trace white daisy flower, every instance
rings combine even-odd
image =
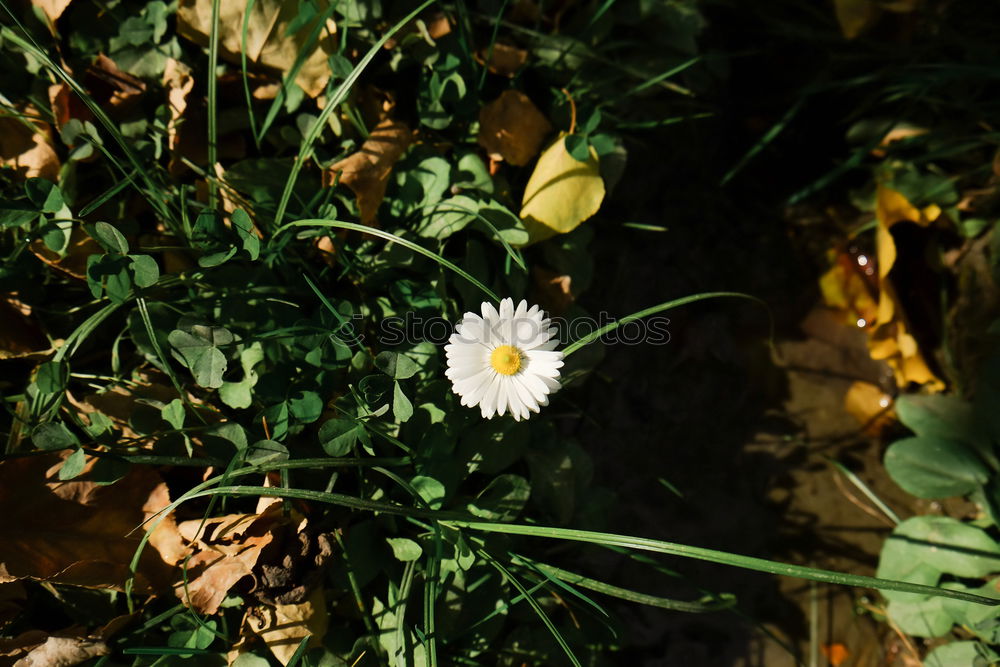
[[[465,314],[445,348],[448,366],[446,376],[453,382],[453,391],[461,397],[461,404],[470,407],[479,405],[484,418],[490,419],[495,415],[509,414],[519,421],[548,404],[548,395],[560,388],[559,369],[563,364],[563,352],[553,350],[559,342],[554,337],[557,331],[536,304],[529,309],[523,299],[515,309],[511,298],[501,300],[499,312],[491,303],[484,302],[481,307],[482,316],[469,312]]]

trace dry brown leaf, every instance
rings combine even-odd
[[[383,200],[390,175],[395,162],[402,156],[412,139],[412,132],[406,124],[386,118],[381,121],[374,129],[358,151],[328,168],[324,173],[324,185],[328,187],[338,183],[347,186],[355,193],[362,223],[368,225],[374,224],[379,206]]]
[[[290,36],[286,36],[288,24],[298,16],[298,3],[275,0],[259,0],[254,3],[249,17],[246,45],[247,59],[281,74],[290,70],[313,28],[313,23],[302,27]],[[322,92],[330,75],[326,57],[335,51],[336,24],[329,20],[321,31],[318,45],[303,63],[295,81],[310,97],[315,97]],[[234,64],[241,60],[243,22],[246,5],[245,0],[222,0],[219,4],[219,53]],[[177,13],[178,32],[184,37],[203,46],[208,46],[212,14],[213,0],[181,0]],[[326,8],[327,2],[320,1],[320,11]]]
[[[277,660],[283,665],[288,665],[303,638],[310,637],[309,646],[318,645],[326,633],[328,626],[328,613],[323,589],[317,588],[306,601],[298,604],[289,604],[255,608],[247,613],[247,625],[263,640]]]
[[[0,295],[0,320],[3,324],[0,334],[0,359],[24,358],[47,353],[51,349],[48,340],[37,323],[30,315],[30,310],[26,315],[18,304],[13,294]]]
[[[0,167],[13,168],[20,178],[42,177],[53,182],[58,181],[60,166],[60,162],[51,142],[49,125],[39,121],[29,121],[8,116],[0,117]],[[26,109],[25,114],[29,116],[35,115],[31,109]]]
[[[32,4],[42,10],[48,19],[54,24],[70,4],[71,0],[32,0]]]
[[[543,115],[525,94],[509,88],[499,97],[482,108],[479,115],[480,125],[478,142],[494,160],[505,160],[516,167],[528,164],[538,153],[546,137],[553,129],[547,118]]]
[[[29,247],[32,253],[46,264],[78,280],[86,280],[86,272],[87,262],[90,255],[103,253],[101,246],[84,231],[82,227],[76,226],[71,231],[69,243],[63,255],[51,250],[39,239],[32,242]]]
[[[134,530],[168,501],[163,480],[150,468],[135,465],[124,478],[111,485],[101,486],[82,478],[61,483],[55,476],[61,462],[53,455],[4,460],[0,464],[0,515],[5,519],[0,525],[0,583],[26,579],[32,579],[90,587],[122,590],[129,575],[129,564],[140,541],[141,531]],[[168,581],[171,568],[154,548],[143,552],[136,580],[137,591],[158,588]]]
[[[562,275],[543,267],[535,266],[531,268],[534,285],[535,302],[539,303],[548,314],[559,316],[563,314],[575,300],[571,287],[571,277],[567,275]]]
[[[168,146],[171,151],[176,151],[179,141],[178,127],[187,105],[187,97],[194,87],[194,79],[190,67],[183,63],[172,58],[167,58],[162,81],[163,85],[167,92],[168,104],[170,111],[170,119],[167,126]]]
[[[254,577],[253,569],[262,551],[274,538],[272,532],[282,520],[282,507],[279,503],[260,514],[229,515],[206,520],[183,521],[178,527],[180,533],[197,552],[187,563],[187,586],[182,583],[175,587],[175,593],[186,604],[201,613],[210,615],[216,612],[230,589],[242,579]]]
[[[0,584],[0,631],[16,618],[22,612],[23,604],[27,599],[27,592],[23,584],[15,581],[15,582],[4,583]]]
[[[14,660],[13,667],[73,667],[94,658],[111,654],[110,647],[101,639],[86,637],[49,635],[40,631],[30,631],[10,640],[0,640],[0,654]],[[41,643],[35,643],[41,638]]]
[[[479,50],[475,55],[476,59],[481,65],[486,63],[487,53],[489,56],[489,62],[487,67],[490,72],[505,77],[512,78],[527,62],[528,54],[526,50],[500,42],[493,44],[492,50],[485,47]]]
[[[114,109],[121,109],[131,105],[146,91],[146,85],[141,79],[119,69],[116,63],[109,57],[102,53],[97,56],[94,61],[86,70],[86,85],[91,95],[97,100]]]

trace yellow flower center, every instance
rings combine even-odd
[[[491,366],[499,373],[505,375],[513,375],[517,373],[521,367],[522,360],[520,351],[516,347],[508,345],[504,345],[496,348],[492,353],[490,359]]]

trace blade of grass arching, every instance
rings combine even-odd
[[[611,106],[662,82],[688,69],[702,60],[702,56],[700,55],[689,59],[670,69],[655,76],[649,78],[618,96],[602,102],[600,106]]]
[[[779,121],[773,125],[727,173],[723,177],[720,182],[720,185],[725,185],[751,161],[755,156],[775,139],[788,125],[802,107],[806,97],[802,96],[793,104]]]
[[[276,229],[272,237],[276,237],[286,230],[295,227],[327,227],[351,230],[373,235],[391,241],[429,258],[459,275],[477,287],[493,300],[498,302],[500,298],[484,284],[468,273],[443,257],[413,242],[388,232],[375,228],[359,224],[333,220],[315,219],[307,219],[288,223]]]
[[[75,94],[80,98],[122,150],[133,170],[140,175],[148,192],[138,187],[136,189],[161,216],[166,223],[173,224],[174,220],[167,206],[168,197],[163,188],[153,180],[125,139],[117,125],[113,123],[101,106],[97,104],[84,88],[47,55],[31,38],[25,39],[7,26],[1,26],[0,31],[0,38],[6,40],[29,53],[72,89]],[[15,23],[26,35],[30,34],[11,11],[4,0],[0,0],[0,4]],[[120,167],[123,173],[127,173],[124,167]]]
[[[757,303],[764,307],[767,312],[769,320],[769,339],[773,344],[774,330],[774,323],[772,313],[766,303],[760,299],[751,295],[737,292],[708,292],[684,297],[667,302],[633,313],[599,329],[568,345],[563,351],[564,356],[568,356],[580,348],[598,339],[605,334],[626,323],[694,302],[715,298],[739,298],[749,300]]]
[[[256,127],[256,116],[253,110],[253,99],[251,94],[247,72],[247,57],[246,53],[249,28],[249,21],[256,0],[247,0],[245,8],[241,31],[241,45],[240,49],[241,63],[241,74],[247,109],[250,129],[256,146],[259,150],[261,146],[261,136]]]
[[[303,46],[298,52],[291,68],[283,75],[282,82],[277,94],[273,99],[260,129],[260,136],[255,136],[255,140],[258,146],[281,110],[287,96],[286,90],[289,84],[294,82],[301,68],[311,54],[319,39],[320,34],[325,28],[326,22],[332,15],[338,3],[334,2],[329,4],[322,14],[317,18],[313,19],[315,23]]]
[[[534,597],[517,578],[487,552],[479,548],[477,552],[479,556],[496,569],[517,589],[529,604],[562,649],[574,667],[582,667],[582,665],[562,635]]]
[[[540,567],[538,562],[512,552],[508,552],[511,562],[533,572],[537,576],[541,577],[589,606],[604,618],[611,618],[605,609],[592,599],[574,588],[566,579],[554,575],[553,571],[558,569],[550,566],[546,567]],[[581,575],[580,579],[585,579]]]
[[[883,579],[861,575],[855,575],[791,564],[646,538],[590,531],[539,526],[471,521],[445,520],[446,524],[456,527],[488,532],[609,545],[684,557],[727,565],[762,572],[833,584],[945,597],[992,606],[1000,605],[1000,600],[967,593],[902,581]]]
[[[897,525],[901,523],[900,517],[872,491],[870,487],[866,484],[854,473],[840,462],[833,459],[827,458],[826,461],[838,470],[842,474],[892,521]]]
[[[127,186],[132,185],[136,173],[133,169],[133,171],[106,191],[100,195],[80,210],[77,215],[81,218],[85,217],[91,213],[116,195]]]
[[[498,228],[487,218],[477,211],[458,205],[450,204],[450,206],[443,209],[434,206],[434,212],[457,212],[472,215],[481,222],[492,232],[502,245],[510,258],[523,270],[527,273],[527,266],[520,252],[516,251],[502,236]]]
[[[58,362],[72,356],[82,343],[99,325],[119,308],[120,304],[109,303],[90,316],[83,322],[66,338],[64,343],[56,352],[52,360]]]
[[[212,0],[208,55],[207,108],[208,142],[207,149],[208,171],[214,173],[217,160],[217,80],[219,26],[219,17],[221,0]],[[217,208],[218,202],[217,183],[211,178],[208,182],[208,202],[210,210]]]
[[[278,206],[273,224],[277,227],[281,224],[299,174],[305,162],[311,158],[313,145],[319,136],[329,117],[340,104],[344,101],[358,79],[386,42],[404,26],[419,15],[419,14],[436,0],[426,0],[391,28],[373,45],[331,96],[302,141],[298,153],[284,187]]]
[[[733,596],[728,596],[718,600],[707,602],[696,602],[676,600],[642,593],[619,587],[550,565],[536,561],[530,561],[522,556],[515,556],[515,560],[523,560],[539,571],[563,582],[573,584],[597,592],[634,603],[677,611],[692,613],[707,613],[726,609],[735,605],[737,599]]]
[[[490,40],[488,44],[477,87],[477,91],[482,91],[489,68],[498,34],[500,26],[500,20],[504,14],[508,4],[508,0],[503,0],[497,13],[496,21],[494,23],[493,29]]]
[[[341,326],[348,324],[348,321],[333,306],[309,277],[306,273],[300,274],[325,308],[331,313]],[[368,350],[355,338],[349,342],[354,344],[364,351]]]

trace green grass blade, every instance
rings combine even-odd
[[[91,213],[116,195],[127,186],[132,185],[137,172],[133,171],[130,174],[93,200],[78,212],[78,216],[81,218],[85,217]]]
[[[500,298],[484,284],[468,273],[443,257],[413,242],[388,232],[361,224],[321,219],[307,219],[288,223],[275,230],[274,237],[276,237],[286,230],[295,227],[325,227],[343,229],[361,232],[389,240],[431,259],[465,279],[477,287],[493,300],[498,302]]]
[[[801,108],[806,98],[802,96],[785,114],[780,120],[771,127],[729,171],[725,174],[719,184],[724,185],[730,181],[748,163],[762,150],[774,140],[785,128],[792,120]]]
[[[770,324],[770,340],[773,340],[773,334],[774,324],[771,312],[766,303],[760,299],[751,295],[737,292],[708,292],[684,297],[667,302],[633,313],[599,329],[568,345],[563,351],[564,356],[568,356],[580,348],[598,339],[605,334],[626,323],[694,302],[715,298],[740,298],[755,302],[763,306],[767,311]]]
[[[582,665],[562,635],[534,597],[517,578],[495,559],[484,550],[478,549],[477,554],[501,573],[521,594],[529,604],[562,649],[574,667],[582,667]]]
[[[853,472],[840,462],[833,459],[826,460],[842,474],[874,504],[894,523],[898,525],[902,522],[901,518],[880,498],[872,491],[870,487]]]
[[[218,64],[219,17],[221,0],[212,0],[211,11],[211,21],[209,39],[209,56],[207,90],[207,109],[208,143],[207,148],[208,172],[214,176],[217,157],[217,79],[216,71]],[[215,178],[208,178],[208,194],[209,208],[216,209],[218,202],[218,187]]]
[[[763,572],[834,584],[946,597],[993,606],[1000,605],[1000,600],[908,582],[883,579],[861,575],[855,575],[790,564],[658,540],[591,531],[527,525],[448,520],[447,524],[457,527],[496,533],[537,537],[616,546],[690,558]]]
[[[256,118],[253,108],[253,99],[251,94],[247,72],[247,57],[246,53],[249,27],[249,20],[256,0],[247,0],[245,8],[241,31],[241,45],[240,49],[241,63],[241,75],[247,108],[250,130],[255,142],[256,147],[259,149],[261,145],[261,133],[258,133],[256,125]]]
[[[318,138],[329,117],[347,97],[348,94],[358,79],[386,42],[404,26],[419,15],[419,14],[436,0],[425,0],[409,14],[398,22],[375,43],[328,100],[316,121],[303,139],[282,193],[273,223],[276,227],[282,223],[296,181],[304,163],[311,158],[313,145]]]

